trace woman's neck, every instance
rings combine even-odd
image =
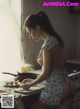
[[[49,34],[45,32],[44,31],[41,35],[41,39],[45,41],[49,36]]]

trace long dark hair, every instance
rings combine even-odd
[[[51,23],[48,17],[45,13],[44,11],[41,11],[36,14],[33,14],[27,17],[27,19],[25,21],[25,25],[23,26],[28,27],[35,29],[37,25],[41,27],[40,28],[46,32],[50,35],[56,37],[59,43],[63,46],[64,46],[63,40],[62,39],[55,31],[52,25],[51,24]]]

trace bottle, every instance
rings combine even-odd
[[[21,67],[21,72],[23,73],[27,73],[27,71],[28,71],[26,66],[22,66],[24,67]]]

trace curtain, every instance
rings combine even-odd
[[[20,28],[17,24],[13,14],[10,10],[9,8],[1,8],[1,4],[0,7],[0,78],[1,76],[0,80],[2,79],[1,74],[1,72],[6,72],[4,71],[9,72],[16,73],[16,71],[20,69],[21,65],[21,61],[20,50],[20,40],[21,32]]]

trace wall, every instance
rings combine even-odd
[[[80,16],[79,14],[78,19],[77,25],[78,23],[77,35],[78,36],[77,39],[77,55],[76,53],[77,56],[75,57],[80,58]]]
[[[20,28],[21,26],[21,0],[10,0],[10,7],[12,10],[12,14],[13,12],[16,23]]]
[[[23,0],[23,22],[24,20],[25,19],[27,15],[34,13],[36,13],[40,10],[44,10],[47,14],[48,15],[50,20],[51,20],[52,24],[54,27],[57,33],[63,38],[65,45],[65,57],[66,59],[73,58],[76,56],[76,47],[77,37],[76,39],[77,35],[77,15],[73,14],[70,14],[69,9],[69,7],[43,7],[42,4],[44,0]],[[34,63],[36,62],[35,58],[36,59],[38,52],[42,43],[43,42],[38,43],[40,42],[37,42],[29,40],[30,41],[26,40],[25,40],[23,44],[22,43],[24,50],[25,63],[26,62],[30,61],[27,59],[32,59],[30,60]],[[28,48],[29,46],[29,50]]]

